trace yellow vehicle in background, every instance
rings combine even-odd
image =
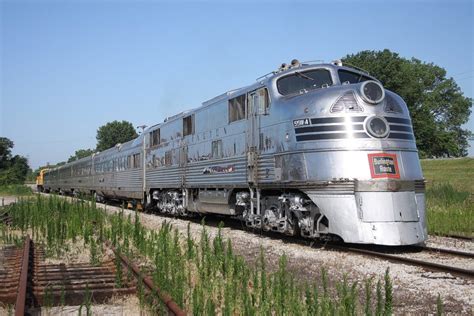
[[[50,169],[46,168],[41,170],[40,171],[40,172],[36,179],[36,183],[37,191],[39,192],[43,192],[44,190],[44,174]]]

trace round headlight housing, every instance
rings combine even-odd
[[[363,82],[361,86],[360,87],[360,92],[364,100],[369,103],[374,104],[380,103],[384,98],[385,96],[385,92],[381,84],[377,82],[372,80],[368,80],[368,81]]]
[[[382,138],[386,137],[389,133],[390,131],[388,123],[385,119],[385,118],[378,116],[372,116],[368,118],[367,117],[366,124],[365,122],[367,132],[373,137],[378,138]]]

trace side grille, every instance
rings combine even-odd
[[[415,180],[415,192],[418,193],[424,193],[425,191],[425,180]]]
[[[330,112],[333,113],[345,111],[348,112],[362,112],[363,110],[364,109],[360,106],[358,104],[353,91],[348,91],[350,92],[347,92],[338,99],[331,107]]]

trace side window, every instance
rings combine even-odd
[[[229,123],[236,121],[241,120],[246,118],[246,108],[245,110],[246,102],[246,96],[245,94],[236,97],[232,99],[229,99],[228,103]]]
[[[140,166],[140,153],[138,153],[133,155],[133,168],[139,168]]]
[[[183,118],[183,137],[185,136],[194,134],[194,114],[193,114]]]
[[[152,131],[150,134],[150,147],[152,147],[156,146],[160,144],[160,129],[159,129]]]
[[[212,141],[212,158],[214,159],[218,159],[223,157],[223,151],[222,144],[222,140],[215,140],[217,141]]]
[[[165,166],[171,166],[172,162],[172,152],[170,151],[166,151],[165,154]]]
[[[132,155],[129,155],[127,158],[127,162],[126,169],[128,169],[132,168]]]

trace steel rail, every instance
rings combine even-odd
[[[404,263],[416,266],[420,266],[426,268],[443,272],[446,272],[470,278],[474,278],[474,270],[470,270],[457,267],[449,266],[432,262],[416,259],[403,257],[395,255],[380,252],[369,250],[356,248],[352,247],[348,247],[337,245],[327,245],[327,248],[331,248],[339,250],[377,257],[391,261]]]
[[[157,293],[161,300],[167,307],[169,311],[173,314],[177,316],[182,316],[187,315],[172,298],[171,296],[154,285],[153,281],[152,281],[151,277],[147,276],[143,276],[138,266],[131,262],[128,258],[118,251],[116,249],[107,239],[105,242],[106,246],[110,248],[121,260],[123,264],[133,272],[137,278],[141,279],[146,286],[147,286],[150,291]]]
[[[435,236],[442,237],[447,237],[457,239],[469,241],[474,241],[474,237],[465,236],[456,234],[447,234],[445,235],[437,235]]]
[[[420,246],[422,247],[417,247],[414,249],[419,249],[428,251],[436,253],[453,255],[458,256],[470,258],[474,258],[474,253],[472,252],[466,252],[457,250],[442,248],[433,247],[425,246]]]
[[[30,249],[30,238],[28,234],[25,238],[23,253],[21,266],[20,279],[15,306],[15,316],[23,316],[25,313],[26,297],[27,285],[29,265]]]

